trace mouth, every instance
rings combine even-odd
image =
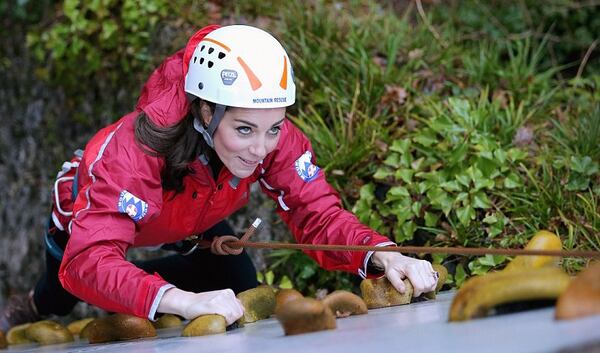
[[[242,164],[248,167],[256,167],[259,162],[257,161],[253,161],[247,160],[241,157],[237,157],[241,160]]]

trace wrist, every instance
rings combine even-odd
[[[190,293],[177,288],[169,288],[164,294],[160,302],[158,307],[157,312],[161,313],[165,313],[174,314],[184,317],[186,317],[184,310],[188,306],[185,304]]]
[[[383,269],[387,268],[390,258],[396,255],[395,253],[387,252],[376,252],[371,256],[371,261],[374,266],[383,270]]]

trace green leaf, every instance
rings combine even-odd
[[[392,171],[385,167],[379,167],[372,177],[375,179],[380,179],[378,180],[384,179],[389,176],[392,175]]]
[[[375,185],[371,183],[370,183],[363,185],[360,189],[360,198],[368,201],[372,201],[373,200],[375,196],[374,195]]]
[[[281,279],[279,284],[279,288],[286,289],[292,289],[293,287],[293,285],[291,281],[287,275],[284,275]]]
[[[435,227],[437,224],[439,219],[439,215],[437,214],[432,213],[428,212],[425,212],[424,218],[425,220],[425,225],[428,227]]]
[[[274,275],[273,271],[268,271],[265,275],[266,284],[271,285],[273,285]]]
[[[312,266],[305,266],[299,274],[299,277],[303,279],[307,279],[311,277],[316,273],[316,269]]]
[[[501,165],[505,163],[507,159],[507,154],[504,150],[500,149],[498,149],[494,151],[494,156],[496,159]]]
[[[483,275],[487,273],[491,267],[492,266],[488,266],[484,265],[477,261],[477,259],[470,262],[469,261],[468,267],[472,275]]]
[[[396,217],[396,220],[398,224],[402,224],[413,217],[413,213],[411,207],[409,206],[399,206],[394,208],[393,213]]]
[[[480,257],[476,260],[483,265],[495,267],[505,262],[507,257],[504,255],[496,255],[486,254],[485,256],[481,257]]]
[[[429,181],[424,181],[417,184],[417,190],[419,194],[423,194],[433,186],[433,183]]]
[[[466,174],[461,173],[456,175],[455,178],[457,181],[466,187],[468,187],[470,186],[471,178]]]
[[[504,187],[511,189],[521,187],[523,186],[521,179],[519,175],[513,172],[511,172],[504,180]]]
[[[419,171],[423,165],[423,162],[426,160],[422,157],[420,158],[415,160],[410,164],[412,169],[415,171]]]
[[[498,166],[494,160],[486,158],[478,158],[477,163],[477,168],[482,171],[483,175],[488,177],[494,174],[494,173],[497,169]]]
[[[397,168],[400,166],[400,155],[396,153],[392,153],[387,156],[387,157],[383,162],[384,164],[392,167]]]
[[[400,169],[396,171],[395,176],[396,179],[400,179],[406,183],[409,184],[412,182],[412,178],[415,172],[413,170],[409,169]]]
[[[461,191],[462,189],[458,182],[454,180],[446,182],[445,182],[439,185],[443,188],[443,189],[449,192],[455,191]]]
[[[482,221],[487,224],[493,224],[498,222],[498,216],[497,218],[496,214],[490,214],[492,215],[487,215]]]
[[[410,147],[411,143],[410,139],[405,139],[401,140],[395,140],[389,148],[389,150],[394,152],[398,152],[401,154],[408,154],[409,152]]]
[[[456,199],[455,199],[457,203],[460,202],[467,200],[469,196],[469,193],[465,192],[460,192],[456,197]],[[471,202],[466,202],[469,203]]]
[[[394,232],[395,234],[395,241],[399,243],[402,243],[406,241],[412,240],[413,236],[414,233],[417,228],[416,224],[413,221],[409,221],[404,223],[401,227],[397,227]]]
[[[476,218],[475,217],[476,215],[475,211],[472,206],[468,205],[468,206],[461,207],[456,209],[455,211],[458,218],[462,225],[467,226],[468,226],[471,220]]]
[[[489,199],[485,193],[481,191],[477,192],[473,195],[472,204],[473,207],[476,208],[486,209],[491,207],[492,205]]]
[[[599,168],[597,162],[593,162],[589,156],[586,156],[580,159],[573,156],[570,158],[571,164],[571,170],[572,170],[585,175],[590,176],[598,172]]]
[[[511,162],[513,162],[513,163],[517,161],[523,160],[528,156],[527,152],[518,148],[512,148],[508,150],[508,156]]]
[[[502,233],[504,229],[504,224],[501,222],[497,222],[489,227],[488,234],[489,237],[492,238]]]
[[[434,144],[438,142],[438,141],[435,137],[429,136],[424,132],[424,133],[418,135],[414,137],[413,138],[414,141],[419,144],[426,147],[429,147]]]
[[[421,208],[422,207],[422,203],[418,201],[412,203],[411,208],[413,214],[417,217],[419,217]]]
[[[459,288],[460,288],[466,279],[467,277],[466,273],[462,264],[458,264],[456,267],[454,277],[453,277],[455,285]]]
[[[569,175],[569,181],[566,187],[568,191],[582,191],[588,188],[590,181],[591,180],[587,177],[579,174],[573,174]]]
[[[393,186],[387,193],[386,198],[386,202],[400,199],[408,197],[410,197],[410,193],[409,192],[405,187],[401,186]]]

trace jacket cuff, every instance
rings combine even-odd
[[[167,290],[176,287],[172,284],[166,284],[159,288],[159,289],[152,303],[150,310],[148,314],[148,319],[152,321],[156,321],[155,315],[158,308],[160,302],[164,294]]]
[[[374,252],[375,251],[370,251],[366,253],[366,254],[363,261],[363,267],[358,269],[358,273],[360,277],[364,279],[369,278],[378,278],[382,277],[385,273],[373,274],[369,274],[367,270],[369,262],[370,259]],[[374,246],[376,247],[397,246],[397,244],[393,242],[389,241],[377,244]]]

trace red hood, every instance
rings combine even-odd
[[[184,80],[190,58],[198,43],[209,33],[220,27],[217,25],[211,25],[201,29],[192,36],[185,47],[166,59],[162,63],[151,75],[143,87],[136,106],[136,110],[141,110],[145,112],[156,125],[164,127],[173,125],[177,123],[186,116],[189,110],[189,103],[184,90]]]

